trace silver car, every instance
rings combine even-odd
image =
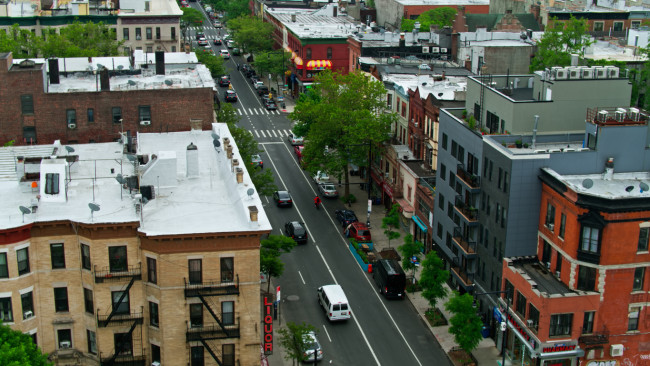
[[[306,348],[305,352],[303,352],[303,362],[315,362],[323,360],[323,352],[319,342],[314,331],[305,334],[304,337]],[[314,354],[316,354],[315,360],[314,358]]]
[[[336,189],[335,185],[331,183],[322,183],[318,185],[318,188],[321,194],[326,197],[331,198],[337,197],[339,193]]]
[[[263,168],[263,161],[259,154],[253,154],[255,155],[251,155],[251,165],[254,167],[260,167],[262,170]]]
[[[288,136],[288,140],[291,144],[295,146],[302,145],[304,144],[304,140],[303,137],[295,136],[293,134],[289,134]]]

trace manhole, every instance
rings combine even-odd
[[[299,296],[295,295],[290,295],[286,297],[287,301],[297,301],[299,300]]]

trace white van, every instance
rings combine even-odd
[[[351,310],[346,297],[340,285],[326,285],[318,288],[317,293],[319,303],[323,308],[327,316],[330,321],[341,320],[348,320],[351,316]]]

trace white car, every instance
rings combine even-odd
[[[303,145],[304,143],[304,138],[299,136],[294,136],[293,134],[289,134],[288,137],[288,141],[292,144],[290,145],[296,146]]]
[[[254,83],[254,88],[257,89],[261,86],[262,86],[266,85],[261,81],[258,81]]]
[[[315,334],[312,330],[304,335],[304,342],[306,346],[306,350],[303,354],[303,362],[317,362],[323,360],[323,351]],[[314,360],[314,354],[317,355]]]
[[[323,183],[331,183],[329,175],[323,171],[318,171],[314,177],[313,178],[314,182],[319,185]]]
[[[339,194],[334,183],[322,183],[318,185],[318,189],[321,194],[325,197],[332,198],[338,197]]]
[[[421,64],[417,67],[421,70],[431,70],[431,67],[427,64]]]
[[[220,50],[220,51],[219,55],[225,59],[229,59],[230,58],[230,54],[228,50],[224,49]]]

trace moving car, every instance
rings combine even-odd
[[[319,304],[321,305],[326,315],[330,321],[341,320],[348,320],[351,316],[350,306],[347,299],[340,285],[328,285],[322,286],[317,289],[317,295]]]
[[[257,89],[262,86],[265,86],[263,82],[261,81],[256,81],[252,83],[254,84],[253,85],[255,89]]]
[[[235,42],[232,40],[228,40],[227,42],[227,46],[228,48],[232,48],[235,47]]]
[[[202,39],[200,38],[206,39],[205,34],[201,32],[197,32],[196,34],[196,38],[197,40]]]
[[[237,56],[241,55],[241,49],[237,47],[234,47],[232,50],[232,54],[233,56]]]
[[[423,70],[431,70],[431,67],[427,64],[423,64],[425,63],[418,65],[418,69]]]
[[[199,46],[207,48],[211,48],[211,45],[210,45],[208,40],[206,39],[199,39],[197,43],[198,43]]]
[[[317,184],[326,183],[330,183],[330,178],[328,174],[323,171],[318,171],[313,177],[314,182]]]
[[[304,138],[299,136],[294,136],[293,134],[289,134],[288,136],[288,140],[290,143],[290,144],[295,146],[298,145],[303,145],[304,143]]]
[[[214,23],[213,23],[215,28],[222,28],[222,23],[220,21],[216,21],[215,19]]]
[[[224,49],[223,49],[221,50],[220,51],[220,56],[221,56],[225,59],[230,59],[230,54],[228,50]]]
[[[257,154],[253,154],[255,155],[251,155],[251,164],[254,166],[261,167],[259,168],[263,169],[263,163],[262,158]]]
[[[319,342],[316,336],[315,332],[311,331],[304,335],[304,344],[306,345],[306,349],[303,355],[303,362],[317,362],[323,360],[323,352]],[[316,357],[313,356],[316,355]]]
[[[273,194],[273,198],[276,203],[277,207],[291,207],[292,205],[292,199],[288,191],[275,191]]]
[[[218,82],[219,86],[224,87],[225,87],[229,86],[231,82],[230,81],[229,76],[222,76],[219,80]]]
[[[222,41],[220,39],[216,38],[216,40],[215,38],[213,42],[214,44],[215,45],[222,45]]]
[[[306,244],[308,239],[308,235],[306,230],[304,226],[304,223],[296,221],[293,221],[285,223],[285,235],[294,239],[297,244]]]
[[[238,98],[236,93],[232,90],[227,90],[224,98],[226,102],[237,102]]]
[[[338,192],[336,189],[335,185],[332,183],[322,183],[318,185],[318,189],[320,193],[324,196],[329,198],[333,198],[338,197]]]
[[[268,110],[277,110],[277,107],[275,103],[272,99],[267,99],[264,103],[265,108]]]
[[[336,219],[340,222],[341,222],[344,227],[347,227],[350,223],[359,221],[355,214],[353,210],[347,210],[343,209],[345,210],[336,210],[335,213]]]

